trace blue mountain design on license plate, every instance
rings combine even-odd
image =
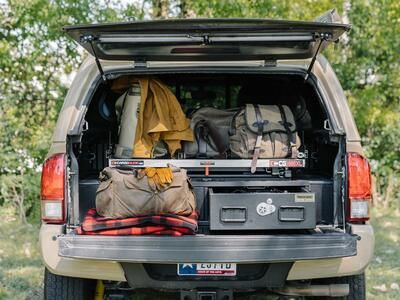
[[[178,265],[177,272],[179,276],[236,276],[236,264],[232,263],[183,263]]]

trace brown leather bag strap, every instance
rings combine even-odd
[[[286,115],[284,109],[282,105],[278,105],[282,120],[282,123],[286,131],[288,137],[287,141],[288,153],[288,157],[294,158],[297,156],[296,145],[295,136],[289,127],[289,123],[287,121]]]
[[[259,105],[255,104],[253,105],[255,112],[257,128],[257,137],[254,149],[251,165],[251,173],[256,173],[257,161],[260,153],[260,149],[262,140],[264,125],[264,121],[262,117],[261,111],[259,107]]]

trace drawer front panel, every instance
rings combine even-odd
[[[210,219],[210,230],[279,230],[313,229],[316,225],[316,216],[315,193],[214,193],[210,188],[209,197]]]

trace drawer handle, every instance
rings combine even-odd
[[[222,207],[220,211],[220,218],[221,222],[226,223],[245,223],[247,219],[247,208],[245,207]]]
[[[280,221],[285,222],[301,222],[305,220],[305,211],[303,206],[280,206],[279,209],[278,216]]]

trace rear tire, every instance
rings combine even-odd
[[[365,275],[363,272],[362,274],[344,277],[338,278],[336,283],[345,283],[349,284],[349,290],[350,288],[349,294],[346,298],[345,296],[344,299],[351,300],[362,300],[366,299],[366,288]]]
[[[96,282],[95,280],[86,279],[69,277],[64,276],[56,275],[45,269],[44,280],[44,300],[82,300],[93,299],[95,290]]]
[[[345,297],[333,297],[328,299],[333,299],[356,300],[366,300],[366,290],[365,275],[363,272],[362,274],[350,276],[330,278],[319,280],[316,282],[323,284],[349,284],[349,295]],[[315,297],[312,299],[327,299],[322,297]]]

